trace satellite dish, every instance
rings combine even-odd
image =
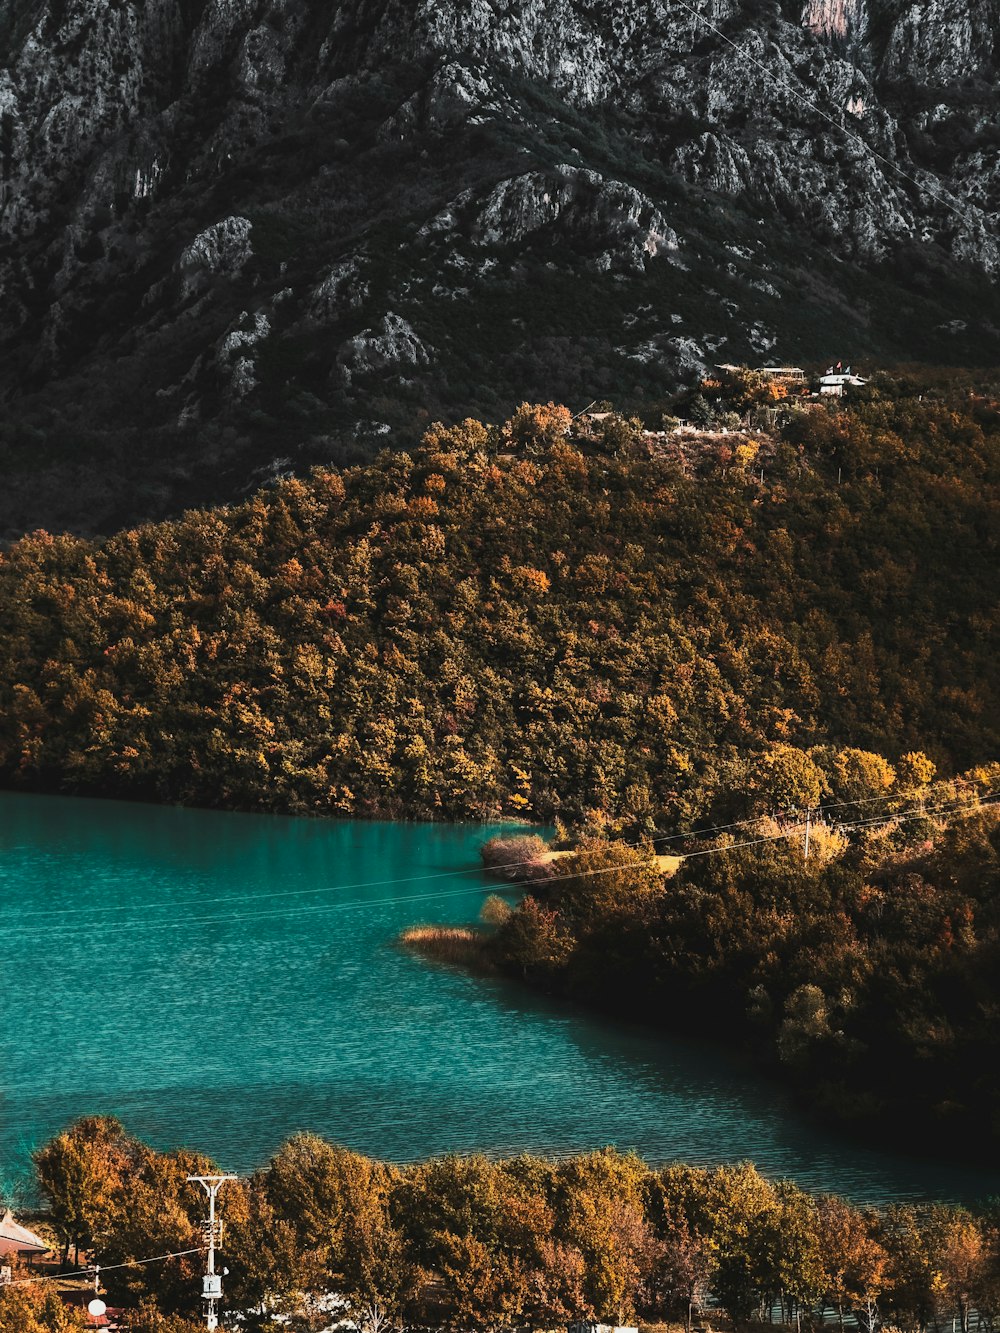
[[[106,1303],[101,1298],[95,1298],[90,1301],[87,1308],[90,1315],[96,1318],[102,1316],[106,1313],[107,1309]]]

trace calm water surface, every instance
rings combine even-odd
[[[766,1172],[864,1200],[917,1197],[972,1198],[1000,1191],[1000,1173],[978,1173],[862,1149],[803,1123],[778,1093],[717,1051],[583,1016],[507,984],[479,980],[423,964],[392,946],[399,929],[416,921],[463,922],[475,918],[487,883],[473,868],[487,827],[333,823],[0,793],[0,1171],[17,1175],[32,1148],[79,1114],[113,1113],[159,1148],[184,1144],[207,1150],[229,1170],[253,1168],[296,1129],[314,1130],[361,1151],[403,1161],[452,1150],[571,1152],[610,1143],[638,1149],[649,1159],[712,1163],[751,1158]]]

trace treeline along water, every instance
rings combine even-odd
[[[398,931],[417,920],[457,923],[475,919],[487,884],[474,868],[489,826],[332,822],[2,793],[0,802],[0,970],[5,1004],[0,1036],[0,1164],[9,1175],[25,1171],[29,1150],[79,1114],[112,1112],[156,1146],[195,1145],[237,1171],[257,1165],[296,1129],[311,1129],[367,1153],[401,1161],[452,1151],[567,1153],[608,1143],[635,1148],[650,1160],[707,1163],[752,1159],[766,1172],[865,1201],[928,1197],[971,1199],[1000,1191],[1000,1175],[866,1150],[803,1122],[777,1090],[719,1051],[581,1015],[509,986],[427,966],[394,946]]]

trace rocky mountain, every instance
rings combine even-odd
[[[411,440],[431,416],[501,412],[526,395],[651,407],[685,377],[720,359],[996,362],[1000,349],[998,0],[629,0],[0,0],[0,465],[0,531],[39,525],[97,530],[241,492],[280,471],[364,455],[387,442]]]

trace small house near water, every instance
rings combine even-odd
[[[15,1257],[27,1259],[47,1253],[50,1249],[48,1243],[27,1228],[16,1222],[11,1211],[7,1210],[0,1218],[0,1258]]]

